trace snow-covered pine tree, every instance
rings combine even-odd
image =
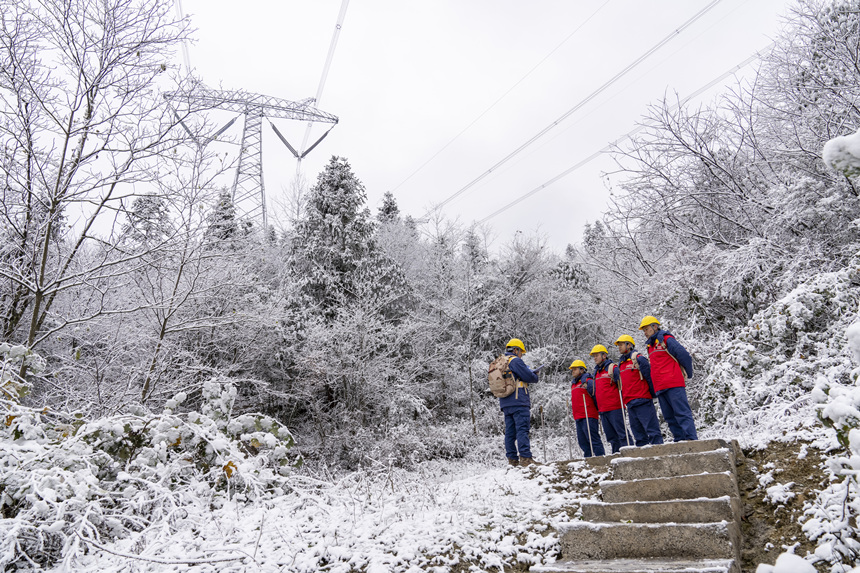
[[[400,211],[395,198],[391,191],[387,191],[383,197],[382,205],[380,207],[377,214],[377,220],[381,223],[392,222],[398,220],[400,216]]]
[[[238,238],[239,228],[239,223],[236,217],[235,205],[229,190],[225,189],[218,194],[217,202],[207,218],[206,225],[205,239],[213,246],[220,244],[223,246],[227,244],[232,240]]]
[[[126,213],[127,221],[123,228],[124,239],[134,245],[146,247],[156,246],[163,242],[170,233],[170,224],[167,203],[164,197],[150,193],[134,199],[130,210]]]
[[[355,175],[346,159],[334,156],[319,175],[316,183],[309,191],[303,218],[298,220],[293,241],[293,253],[290,263],[295,277],[302,284],[302,291],[313,305],[330,315],[339,305],[356,299],[354,275],[362,260],[374,250],[373,237],[373,225],[369,211],[366,207],[366,192],[362,183]]]

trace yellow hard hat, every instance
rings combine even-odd
[[[594,346],[590,352],[590,355],[592,355],[600,352],[609,354],[608,353],[608,351],[605,346],[599,344]]]
[[[506,348],[510,348],[513,347],[520,348],[525,354],[525,348],[523,342],[519,339],[515,338],[513,338],[506,343]]]
[[[648,315],[643,318],[640,324],[639,328],[640,330],[646,326],[651,324],[655,324],[659,326],[660,324],[659,320],[655,316]]]
[[[587,369],[587,367],[585,363],[581,360],[574,360],[569,367],[569,369],[572,369],[578,367],[582,368]]]
[[[635,346],[635,342],[631,335],[624,335],[619,336],[619,338],[613,343],[617,346],[619,343],[623,342],[627,342]]]

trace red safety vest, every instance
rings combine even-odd
[[[658,338],[655,338],[653,343],[647,347],[651,369],[651,377],[655,392],[670,388],[681,387],[685,387],[685,376],[677,360],[668,351],[665,342],[661,343]],[[668,338],[675,338],[668,334],[664,336],[664,341]]]
[[[595,390],[597,405],[600,412],[607,412],[622,408],[621,399],[618,388],[612,381],[610,370],[617,366],[612,362],[607,368],[597,373],[595,377]]]
[[[571,399],[572,411],[574,419],[578,420],[586,418],[598,418],[598,409],[593,399],[586,389],[586,381],[582,380],[581,382],[572,384],[571,389]]]
[[[650,391],[647,383],[639,370],[636,360],[638,356],[638,352],[634,352],[630,358],[620,363],[619,365],[623,399],[625,405],[634,399],[645,398],[651,399]]]

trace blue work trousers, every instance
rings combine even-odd
[[[593,456],[601,456],[605,455],[604,446],[599,434],[598,418],[584,418],[575,420],[576,426],[578,444],[582,450],[585,458]]]
[[[505,422],[505,441],[506,457],[511,460],[517,460],[521,458],[533,458],[530,449],[529,433],[530,429],[530,409],[527,407],[510,407],[503,410]]]
[[[618,452],[622,446],[633,446],[635,442],[632,436],[626,431],[624,419],[623,408],[618,409],[605,412],[600,412],[600,419],[607,439],[610,443],[613,454]]]
[[[697,440],[697,435],[690,405],[687,398],[686,389],[682,386],[658,391],[657,396],[663,416],[676,442],[688,440]]]
[[[636,446],[664,444],[657,415],[656,409],[652,400],[648,399],[636,399],[630,401],[627,405],[628,418],[631,431],[634,437]]]

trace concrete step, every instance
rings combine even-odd
[[[673,442],[660,445],[651,445],[642,447],[628,446],[622,447],[620,451],[620,457],[650,457],[705,452],[720,449],[729,448],[735,451],[739,449],[735,441],[730,442],[722,439],[711,439],[707,440],[697,440],[691,441]]]
[[[611,460],[612,474],[615,479],[624,481],[662,477],[670,477],[709,473],[732,472],[735,468],[734,452],[728,448],[721,448],[716,450],[681,454],[663,455],[659,457],[619,457]]]
[[[734,560],[714,560],[710,559],[702,560],[678,559],[618,559],[614,560],[561,561],[552,564],[530,567],[529,571],[535,573],[740,573],[740,569]]]
[[[716,499],[681,500],[665,501],[640,501],[621,503],[585,502],[581,504],[583,521],[615,523],[622,522],[645,523],[708,523],[726,521],[736,521],[741,514],[740,500],[736,497],[725,496]]]
[[[620,457],[620,454],[610,454],[602,456],[593,456],[585,459],[586,463],[591,467],[601,469],[610,465],[611,461]]]
[[[733,523],[679,524],[670,523],[652,524],[631,524],[574,522],[558,526],[558,531],[561,536],[561,546],[562,554],[566,560],[631,559],[653,558],[692,559],[739,559],[740,535],[737,525]]]
[[[620,503],[638,501],[663,501],[697,499],[702,498],[713,499],[727,496],[732,497],[739,497],[738,486],[733,472],[719,473],[625,481],[609,480],[600,482],[603,501],[609,503]]]

